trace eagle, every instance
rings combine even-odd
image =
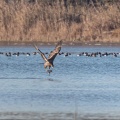
[[[53,71],[49,69],[52,67],[53,69],[54,65],[53,62],[55,58],[60,51],[62,46],[62,40],[58,42],[53,51],[51,51],[48,57],[48,59],[43,52],[39,49],[38,48],[34,43],[34,46],[35,48],[41,56],[43,58],[44,62],[44,66],[45,70],[47,67],[49,70],[48,71],[49,73]]]

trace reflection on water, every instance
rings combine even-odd
[[[25,55],[7,57],[3,55],[0,55],[0,111],[4,113],[8,111],[26,111],[39,112],[45,113],[43,112],[52,113],[59,112],[74,113],[77,107],[77,112],[82,115],[87,114],[104,114],[108,115],[110,114],[115,115],[119,115],[120,109],[120,63],[119,65],[120,60],[120,56],[114,57],[116,56],[99,57],[101,56],[95,57],[91,57],[77,56],[76,53],[64,58],[64,55],[60,55],[55,59],[54,66],[55,66],[50,75],[44,70],[43,63],[44,62],[38,53],[37,55],[23,56]],[[120,49],[119,47],[63,47],[62,51],[65,52],[112,52],[119,53]],[[35,49],[31,47],[2,47],[0,50],[2,52],[31,52],[31,53],[35,51]],[[46,52],[53,49],[53,46],[49,47],[41,47],[42,51]]]

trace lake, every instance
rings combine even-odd
[[[52,73],[49,75],[46,71],[43,66],[44,62],[39,54],[34,55],[33,53],[37,51],[31,46],[8,46],[4,47],[0,47],[0,108],[0,118],[3,112],[5,114],[3,118],[7,116],[11,117],[11,114],[6,114],[10,112],[15,112],[19,113],[23,112],[42,113],[76,113],[82,115],[100,115],[115,116],[113,117],[119,116],[120,110],[120,51],[120,47],[116,46],[110,47],[112,46],[63,46],[61,52],[67,53],[68,52],[72,54],[67,56],[63,54],[57,56],[54,62],[54,67]],[[54,49],[54,46],[38,46],[44,53],[49,52]],[[102,56],[99,55],[90,57],[86,56],[86,52],[91,55],[93,53],[98,53],[100,52],[104,55]],[[8,56],[9,52],[15,55]],[[20,52],[19,56],[13,53],[17,53]],[[106,52],[111,54],[106,56]],[[113,56],[115,52],[118,56]]]

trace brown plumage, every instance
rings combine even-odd
[[[44,53],[39,50],[41,49],[38,49],[39,48],[35,45],[33,46],[37,49],[35,50],[38,50],[39,53],[45,62],[44,64],[44,68],[47,68],[47,66],[50,70],[50,67],[54,67],[53,62],[58,53],[60,52],[62,44],[62,41],[59,41],[56,46],[54,50],[52,51],[51,52],[48,57],[47,59]]]

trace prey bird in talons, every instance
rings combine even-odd
[[[62,46],[62,41],[59,41],[56,46],[54,50],[50,52],[49,56],[48,57],[47,59],[45,55],[43,52],[42,53],[40,49],[38,49],[38,48],[34,43],[34,48],[35,46],[36,50],[38,50],[39,53],[45,62],[44,65],[45,70],[47,67],[48,69],[47,71],[49,74],[53,71],[49,69],[52,68],[50,67],[54,67],[53,62],[55,58],[60,51]]]

